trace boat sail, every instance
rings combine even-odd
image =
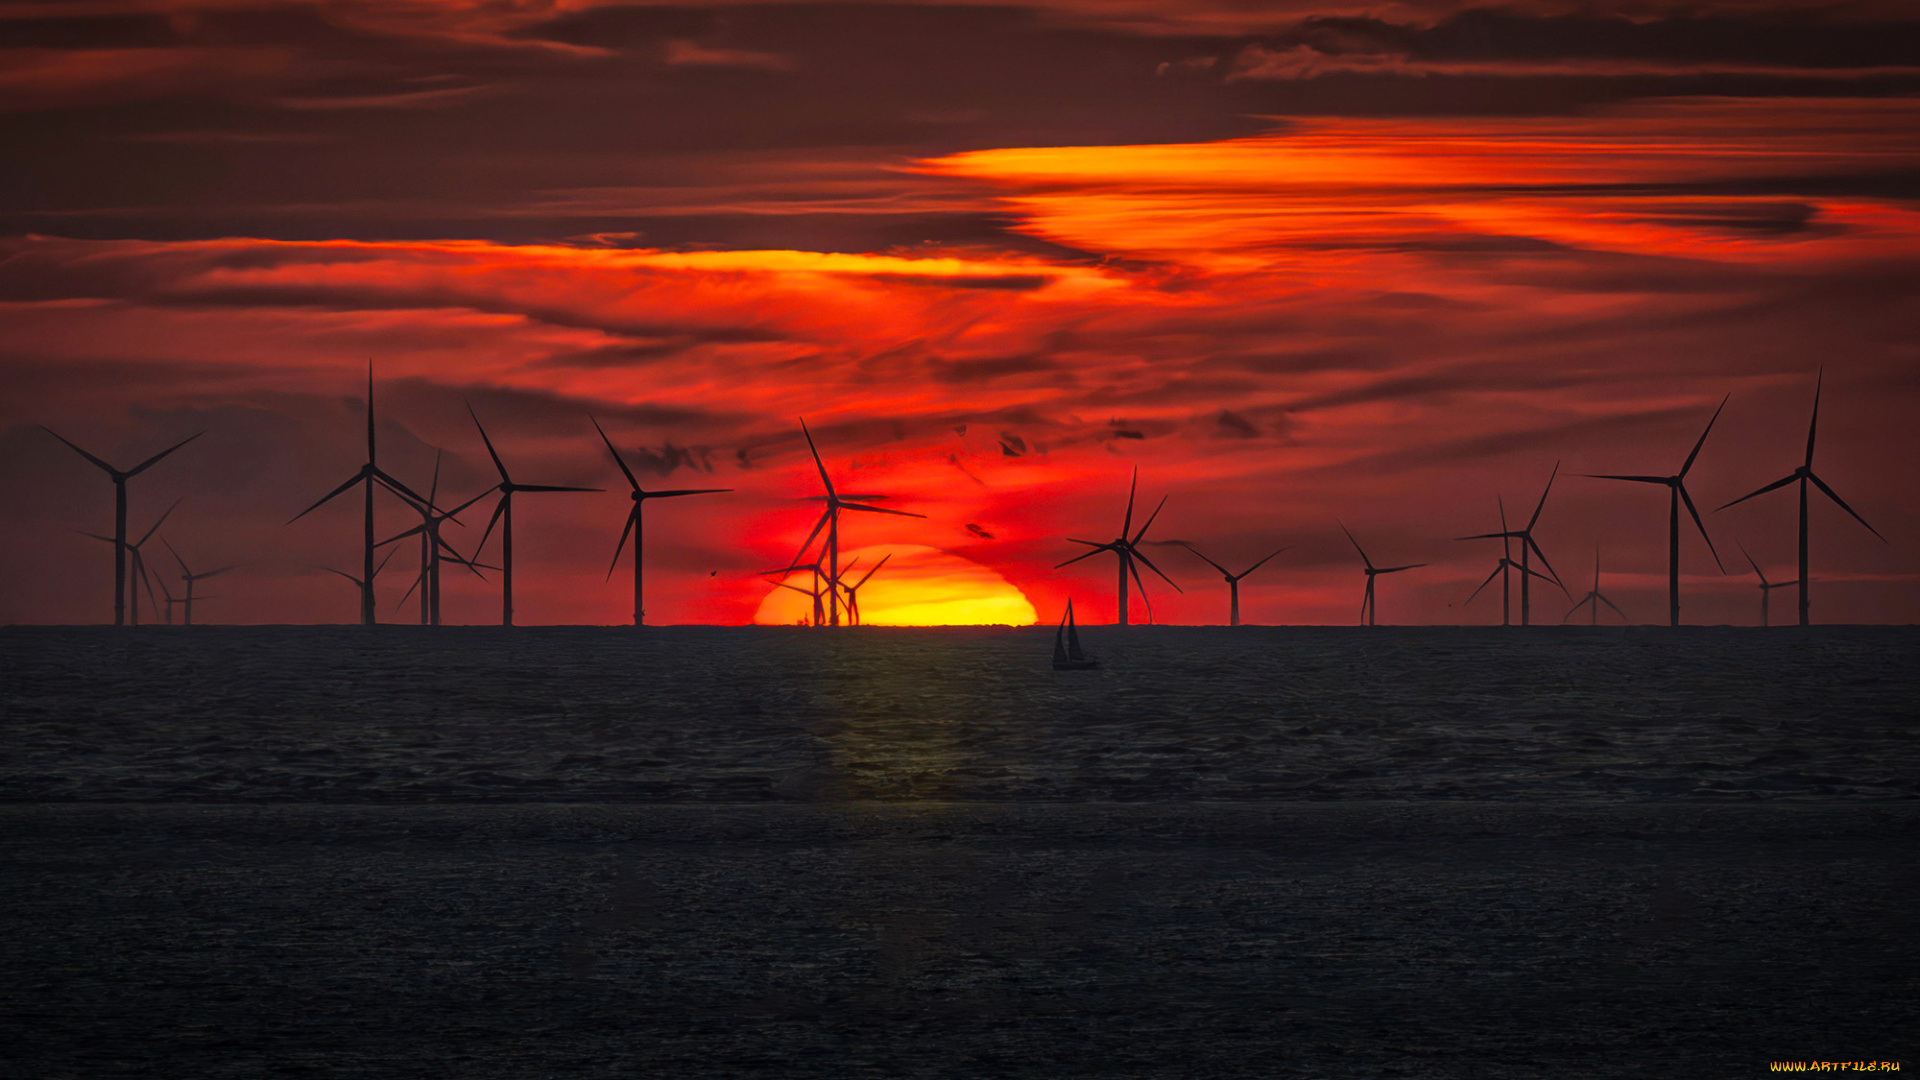
[[[1081,648],[1073,616],[1072,603],[1070,599],[1063,620],[1057,629],[1054,646],[1053,667],[1057,670],[1083,670],[1099,668],[1099,661],[1086,657]]]

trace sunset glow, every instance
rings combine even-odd
[[[866,570],[886,558],[887,562],[856,592],[863,626],[1030,625],[1036,621],[1035,608],[1020,591],[991,569],[925,545],[885,544],[841,552],[843,570],[850,583],[860,582]],[[761,625],[792,625],[811,620],[811,597],[776,586],[761,603],[752,621]],[[788,581],[802,587],[812,587],[807,574],[796,574]]]
[[[101,557],[67,538],[106,527],[111,487],[40,424],[119,462],[205,429],[206,436],[129,489],[135,525],[183,498],[164,535],[186,554],[238,565],[217,607],[228,622],[333,621],[362,524],[342,505],[284,524],[362,461],[365,364],[375,362],[382,467],[468,499],[495,479],[466,407],[486,416],[513,467],[540,482],[610,490],[536,500],[517,513],[517,608],[528,622],[620,623],[632,612],[607,564],[629,503],[588,417],[598,418],[652,487],[731,489],[648,514],[647,609],[660,622],[751,623],[769,602],[759,571],[790,558],[817,516],[818,480],[797,426],[805,416],[835,477],[925,518],[860,515],[845,545],[918,545],[984,568],[1045,614],[1073,597],[1089,622],[1116,612],[1111,565],[1054,566],[1121,527],[1128,476],[1168,507],[1154,531],[1229,563],[1292,547],[1243,589],[1250,621],[1350,623],[1360,595],[1341,520],[1394,560],[1429,564],[1395,580],[1380,609],[1405,622],[1498,621],[1484,599],[1462,609],[1488,552],[1451,538],[1481,532],[1563,465],[1541,534],[1563,577],[1599,556],[1638,619],[1663,611],[1665,504],[1576,473],[1671,469],[1720,399],[1733,395],[1692,476],[1717,548],[1683,541],[1691,620],[1754,621],[1751,587],[1724,558],[1736,541],[1787,579],[1796,554],[1795,508],[1764,499],[1711,511],[1792,464],[1823,364],[1822,470],[1887,543],[1828,506],[1814,510],[1812,568],[1833,621],[1920,619],[1920,478],[1889,463],[1915,457],[1920,327],[1920,72],[1900,50],[1912,23],[1739,4],[1713,33],[1676,8],[1563,14],[1449,4],[1376,14],[1162,4],[883,8],[711,6],[674,15],[584,0],[556,6],[412,5],[405,16],[323,7],[340,40],[189,0],[97,5],[69,26],[22,9],[0,19],[43,44],[0,52],[0,126],[25,154],[0,243],[1,564],[0,621],[102,620]],[[1148,587],[1156,622],[1219,621],[1214,570],[1175,546]],[[464,574],[445,586],[450,621],[488,621],[497,586]],[[409,550],[378,581],[386,620],[417,572]],[[491,502],[447,527],[456,548],[476,544]],[[381,497],[379,532],[409,528],[404,506]],[[1018,608],[951,614],[957,621],[1030,621]]]

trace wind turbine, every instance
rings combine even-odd
[[[798,592],[812,598],[812,615],[810,625],[816,627],[824,624],[826,617],[826,597],[836,586],[830,583],[823,586],[826,576],[822,566],[824,554],[810,564],[794,564],[783,568],[762,572],[762,576],[777,574],[788,575],[801,570],[809,571],[812,575],[813,589],[803,589],[784,580],[773,582],[776,586]],[[851,569],[854,563],[850,563],[847,569]]]
[[[1366,585],[1361,612],[1361,625],[1372,626],[1376,625],[1375,580],[1378,575],[1387,574],[1422,567],[1429,564],[1411,564],[1386,568],[1377,568],[1372,565],[1370,560],[1353,535],[1341,521],[1340,526],[1361,556],[1365,565]]]
[[[358,578],[340,574],[360,583],[362,590],[360,614],[360,625],[374,625],[377,620],[373,584],[376,573],[373,559],[375,546],[374,531],[373,496],[376,485],[381,486],[415,506],[427,502],[398,480],[377,466],[372,365],[369,361],[366,434],[367,458],[355,475],[290,520],[290,524],[357,485],[365,485],[364,504],[363,576]]]
[[[1142,598],[1147,602],[1150,622],[1152,617],[1151,602],[1134,564],[1137,559],[1179,592],[1184,591],[1153,564],[1137,547],[1166,502],[1166,495],[1138,532],[1129,536],[1137,486],[1138,467],[1135,465],[1121,535],[1111,542],[1100,543],[1068,537],[1069,542],[1088,546],[1091,550],[1057,565],[1056,570],[1104,551],[1112,551],[1118,558],[1118,626],[1128,626],[1128,580],[1130,575],[1139,587]]]
[[[518,484],[512,480],[470,404],[468,408],[501,479],[491,491],[499,491],[500,497],[473,558],[478,558],[495,525],[501,524],[503,589],[502,600],[502,626],[513,626],[513,583],[512,498],[516,492],[592,492],[604,489],[565,486]]]
[[[1762,628],[1769,626],[1769,604],[1771,589],[1801,584],[1797,581],[1777,582],[1769,582],[1758,564],[1742,545],[1738,545],[1758,578],[1761,597]]]
[[[1545,500],[1557,475],[1559,462],[1557,462],[1532,516],[1524,528],[1511,531],[1505,522],[1503,502],[1501,504],[1502,532],[1457,538],[1463,540],[1498,538],[1503,540],[1502,564],[1510,564],[1506,546],[1508,539],[1521,541],[1522,558],[1518,566],[1521,571],[1521,626],[1530,626],[1530,579],[1538,575],[1530,570],[1530,554],[1538,554],[1551,576],[1546,578],[1566,591],[1546,556],[1533,537],[1533,530],[1544,507]],[[1503,626],[1507,617],[1503,613]]]
[[[1256,570],[1267,561],[1290,548],[1284,547],[1275,551],[1239,574],[1234,574],[1184,541],[1178,541],[1179,544],[1222,573],[1224,579],[1230,588],[1230,626],[1237,626],[1241,625],[1238,585],[1241,580]]]
[[[1799,482],[1799,537],[1798,560],[1798,612],[1800,625],[1809,626],[1808,489],[1809,481],[1884,543],[1888,542],[1812,471],[1821,383],[1824,375],[1823,368],[1817,377],[1814,405],[1810,421],[1804,463],[1786,477],[1764,486],[1716,509],[1723,509],[1794,482]]]
[[[733,489],[689,489],[650,491],[642,489],[634,475],[595,418],[590,415],[590,419],[601,436],[613,458],[630,485],[632,505],[608,572],[608,580],[617,565],[628,535],[632,534],[634,542],[633,561],[633,605],[634,626],[644,625],[643,593],[642,588],[643,508],[645,500],[652,498],[665,498],[727,492]]]
[[[1595,567],[1593,588],[1562,617],[1563,624],[1582,606],[1590,606],[1590,625],[1597,625],[1598,604],[1604,603],[1626,622],[1630,621],[1621,609],[1599,591],[1600,566],[1599,561],[1599,548],[1595,547]]]
[[[82,532],[87,536],[125,549],[129,553],[132,575],[136,584],[145,588],[149,597],[150,609],[158,616],[160,605],[155,597],[151,579],[145,566],[143,551],[144,544],[151,540],[180,501],[176,500],[137,541],[129,544],[124,541],[124,537],[117,539],[89,532]],[[131,626],[138,626],[138,589],[134,587],[130,622]]]
[[[380,542],[375,546],[384,546],[413,535],[421,536],[421,571],[402,598],[401,603],[417,588],[421,593],[420,625],[441,626],[441,594],[440,576],[441,552],[445,552],[484,582],[485,578],[474,561],[462,557],[440,534],[440,527],[446,520],[454,520],[458,524],[457,515],[496,490],[489,488],[459,506],[447,511],[439,511],[432,501],[437,497],[439,457],[437,453],[434,473],[427,502],[412,504],[423,520],[421,524]]]
[[[843,510],[889,514],[924,519],[925,515],[867,505],[867,501],[888,498],[877,494],[840,494],[835,489],[821,459],[804,419],[800,418],[802,429],[827,494],[815,499],[825,501],[826,508],[793,561],[796,566],[824,527],[827,531],[828,625],[838,626],[840,605],[838,597],[841,571],[839,564],[838,515]]]
[[[128,480],[149,468],[175,451],[203,435],[204,431],[188,437],[149,458],[129,470],[120,470],[41,424],[44,430],[108,474],[115,486],[115,535],[111,542],[115,544],[115,585],[114,622],[116,626],[125,624],[125,608],[128,585],[127,577],[128,563],[126,537],[127,496],[126,485]]]
[[[1588,477],[1664,485],[1670,489],[1669,585],[1670,601],[1670,625],[1677,627],[1680,623],[1679,578],[1679,507],[1683,501],[1721,571],[1726,573],[1684,485],[1684,478],[1693,464],[1713,425],[1731,394],[1722,401],[1677,474],[1669,476],[1602,474],[1581,474]]]
[[[163,536],[162,541],[179,565],[182,571],[181,579],[186,583],[185,596],[179,601],[183,606],[183,626],[193,626],[192,618],[195,586],[197,581],[223,574],[236,567],[229,566],[197,574],[193,573],[179,554]]]
[[[860,625],[861,621],[858,597],[858,591],[892,557],[890,552],[862,576],[858,582],[843,587],[847,595],[847,606],[851,625]]]
[[[1502,626],[1509,626],[1511,606],[1510,570],[1520,569],[1524,574],[1550,581],[1554,580],[1511,560],[1511,539],[1504,511],[1503,498],[1496,497],[1502,530],[1499,535],[1503,540],[1503,554],[1493,571],[1469,596],[1462,606],[1467,606],[1497,576],[1501,578],[1503,603],[1502,614]]]

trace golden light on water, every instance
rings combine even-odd
[[[907,544],[881,544],[841,552],[842,578],[854,584],[883,558],[892,557],[857,592],[862,624],[894,626],[989,625],[1032,625],[1037,619],[1035,608],[1020,590],[990,568],[930,546]],[[813,602],[808,595],[775,586],[762,601],[752,621],[761,625],[791,625],[810,620]],[[810,574],[799,573],[788,579],[794,586],[811,587]]]

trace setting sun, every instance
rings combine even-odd
[[[1037,611],[1023,593],[995,571],[970,560],[921,544],[879,544],[841,552],[842,579],[858,586],[856,594],[861,623],[869,625],[906,626],[977,625],[1033,625]],[[790,625],[810,621],[813,601],[804,592],[774,586],[760,604],[753,621],[762,625]],[[788,583],[799,588],[812,587],[807,574],[795,574]],[[863,585],[858,585],[864,575],[884,558],[889,561]]]

